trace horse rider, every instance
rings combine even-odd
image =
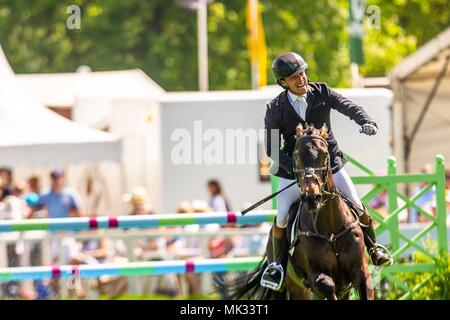
[[[330,110],[334,109],[355,121],[361,127],[359,131],[369,136],[377,133],[378,126],[361,107],[338,93],[321,82],[310,82],[306,74],[308,65],[299,54],[292,52],[287,52],[280,55],[273,61],[272,70],[278,84],[285,90],[268,103],[265,114],[266,144],[267,155],[275,162],[271,169],[271,173],[279,177],[279,190],[295,181],[294,164],[292,156],[296,141],[296,128],[299,123],[314,124],[315,128],[320,128],[325,123],[329,129],[328,146],[331,170],[336,187],[361,209],[360,220],[367,227],[362,227],[365,243],[371,259],[375,266],[381,266],[389,263],[393,260],[388,250],[383,246],[377,243],[371,217],[359,198],[351,179],[344,168],[346,161],[333,134],[330,119]],[[286,252],[287,240],[286,229],[288,222],[288,213],[291,205],[301,197],[300,189],[296,186],[289,188],[278,195],[278,213],[272,231],[274,261],[270,263],[263,273],[261,285],[276,290],[280,290],[283,280],[285,266],[280,265],[285,259],[280,256],[280,252]],[[284,146],[279,149],[282,134]]]

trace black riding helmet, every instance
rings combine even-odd
[[[308,64],[305,61],[299,54],[292,52],[287,52],[280,55],[274,60],[272,64],[272,68],[273,74],[278,84],[284,88],[280,81],[283,78],[288,77],[300,72],[304,71],[308,68]]]

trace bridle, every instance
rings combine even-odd
[[[317,226],[317,222],[320,210],[328,201],[340,195],[339,190],[335,187],[330,188],[327,177],[328,173],[332,171],[330,169],[329,152],[326,159],[326,166],[320,167],[307,167],[300,169],[294,168],[294,173],[296,174],[297,184],[299,188],[306,178],[312,178],[319,184],[319,193],[311,196],[301,194],[301,199],[303,203],[310,199],[314,200],[318,196],[321,198],[316,210],[313,224],[314,232],[308,231],[301,231],[299,228],[297,231],[300,236],[315,237],[328,242],[332,244],[337,255],[337,251],[333,244],[336,240],[354,228],[360,223],[357,215],[355,216],[356,220],[351,224],[336,234],[331,233],[330,236],[326,236],[318,232]],[[303,135],[296,139],[299,140],[310,140],[317,139],[323,141],[328,148],[328,142],[323,137],[316,135]],[[316,172],[326,172],[326,174],[322,176],[324,183],[321,183]],[[297,176],[300,175],[300,178]]]
[[[299,169],[294,167],[294,173],[296,174],[297,184],[300,188],[306,178],[311,178],[315,180],[319,186],[319,195],[323,197],[324,196],[329,196],[332,194],[328,190],[328,181],[326,178],[326,173],[327,175],[330,168],[329,154],[327,154],[326,165],[322,167],[307,167]],[[327,147],[329,146],[327,140],[320,136],[316,135],[304,135],[296,139],[299,140],[320,140],[324,142]],[[318,176],[316,172],[326,172],[325,176],[323,173],[322,173],[322,177],[325,183],[321,183]],[[318,195],[309,196],[302,194],[302,200],[307,200],[313,198]],[[298,177],[300,174],[300,178]]]

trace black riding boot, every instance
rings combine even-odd
[[[283,230],[283,236],[279,239],[272,235],[272,240],[273,254],[274,260],[266,268],[263,273],[261,280],[261,286],[277,291],[281,290],[285,274],[286,266],[286,260],[284,256],[287,252],[287,248],[288,244],[285,230]]]
[[[372,223],[373,219],[368,213],[366,208],[364,206],[365,214],[360,217],[361,223],[362,223],[361,227],[364,235],[364,241],[370,257],[374,265],[381,266],[385,264],[389,265],[393,263],[392,257],[390,253],[387,248],[382,245],[377,243],[375,232]]]

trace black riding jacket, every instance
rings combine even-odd
[[[271,172],[277,176],[290,179],[296,179],[292,172],[293,164],[292,155],[296,141],[295,135],[298,124],[303,123],[313,124],[317,128],[321,128],[325,122],[328,127],[329,132],[328,143],[328,149],[330,156],[330,164],[332,169],[332,173],[335,173],[344,166],[346,161],[343,154],[339,148],[333,133],[330,121],[330,110],[334,109],[355,121],[360,126],[368,123],[378,126],[367,114],[362,108],[330,88],[325,83],[315,82],[308,82],[309,87],[306,100],[307,104],[306,115],[304,120],[298,115],[289,101],[287,89],[281,93],[271,101],[267,105],[265,117],[266,141],[266,149],[267,155],[276,162],[276,158],[271,155],[271,129],[279,129],[278,141],[274,141],[281,147],[281,135],[285,144],[279,149],[278,162],[279,167],[277,171],[272,170],[278,166],[272,166]]]

